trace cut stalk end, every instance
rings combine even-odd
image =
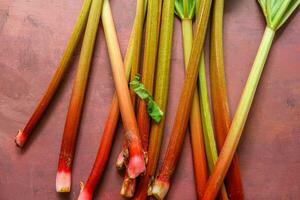
[[[92,194],[84,188],[83,188],[80,193],[79,198],[78,196],[78,200],[92,200]]]
[[[17,136],[15,138],[15,142],[18,147],[22,148],[24,145],[27,139],[27,138],[21,130],[19,130]]]
[[[123,148],[122,150],[123,151],[119,153],[116,163],[116,168],[119,170],[123,170],[125,167],[127,163],[128,162],[129,152],[127,148]]]
[[[126,198],[132,198],[134,196],[136,185],[136,179],[130,179],[129,177],[125,177],[127,178],[124,178],[123,184],[120,192],[121,195]]]
[[[70,192],[71,184],[71,173],[69,170],[68,172],[64,171],[59,171],[61,172],[57,172],[56,181],[56,191],[60,193]]]
[[[149,193],[148,191],[149,195],[154,196],[157,200],[161,200],[164,199],[169,189],[170,184],[168,183],[170,182],[166,182],[161,180],[156,179],[151,187]]]
[[[130,158],[128,166],[127,171],[129,178],[133,179],[137,177],[144,172],[145,172],[146,168],[145,165],[145,161],[143,157],[139,155],[133,155],[135,156],[130,156]]]

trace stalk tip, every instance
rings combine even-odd
[[[135,156],[131,156],[129,162],[128,166],[127,171],[129,178],[133,179],[137,177],[146,170],[145,163],[145,162],[142,156],[134,155]]]
[[[155,180],[153,184],[148,192],[149,197],[150,196],[154,196],[157,200],[163,200],[165,197],[169,189],[169,183],[158,179],[155,179]]]
[[[15,138],[15,142],[18,147],[22,148],[24,145],[26,141],[26,137],[25,136],[21,130],[19,130],[17,136]]]
[[[92,194],[84,188],[83,188],[80,193],[78,199],[79,200],[92,200]]]
[[[58,192],[62,192],[62,193],[66,192],[70,192],[71,184],[71,172],[59,171],[61,172],[57,172],[56,181],[56,191]]]
[[[120,192],[121,195],[126,198],[132,198],[134,196],[136,184],[136,179],[130,179],[129,177],[125,177],[127,178],[124,178],[123,184]]]

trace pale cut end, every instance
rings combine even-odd
[[[116,163],[116,167],[119,171],[120,170],[124,169],[127,164],[129,155],[129,152],[127,148],[125,149],[123,149],[118,156]]]
[[[155,180],[153,184],[150,189],[150,191],[148,191],[148,195],[150,196],[154,196],[157,200],[163,200],[165,197],[169,189],[169,183],[167,182],[156,179]]]
[[[59,171],[61,172],[57,172],[56,181],[56,191],[60,193],[70,192],[71,184],[71,172]]]
[[[140,175],[140,174],[144,173],[146,168],[145,166],[145,162],[143,158],[144,157],[138,156],[134,156],[130,157],[130,158],[128,166],[127,171],[129,178],[134,179]]]
[[[136,185],[136,179],[131,179],[128,177],[124,179],[122,187],[120,193],[123,197],[128,198],[132,198],[134,196]]]
[[[83,191],[82,189],[79,195],[78,200],[92,200],[92,194],[90,192],[83,188]]]
[[[18,147],[22,148],[24,145],[26,141],[26,137],[25,136],[21,130],[19,130],[17,136],[15,138],[15,142]]]

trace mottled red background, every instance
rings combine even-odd
[[[82,1],[66,0],[0,0],[0,167],[0,199],[7,200],[28,199],[32,200],[76,199],[79,191],[79,182],[86,180],[94,160],[114,88],[102,27],[99,31],[79,135],[73,171],[73,186],[70,195],[60,195],[55,192],[55,177],[59,150],[72,83],[77,62],[77,58],[49,110],[38,127],[24,152],[15,147],[13,139],[18,129],[23,127],[50,80],[65,47],[80,9]],[[296,200],[300,199],[300,61],[300,12],[292,17],[288,26],[279,32],[268,59],[238,150],[246,199],[265,200]],[[230,100],[231,112],[234,113],[264,30],[264,19],[255,0],[227,0],[225,8],[225,24],[224,33],[226,73]],[[177,105],[183,78],[183,60],[180,25],[179,21],[175,20],[169,101],[163,151],[164,154]],[[195,199],[191,151],[189,137],[186,137],[182,156],[167,199]],[[122,180],[114,167],[114,163],[121,146],[122,134],[117,134],[108,167],[96,193],[96,199],[123,199],[118,195]],[[111,0],[112,8],[122,52],[125,52],[135,12],[135,1]]]

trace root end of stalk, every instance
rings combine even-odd
[[[145,162],[142,156],[134,156],[130,157],[130,158],[128,166],[127,171],[129,178],[134,179],[144,172],[145,172],[146,168],[145,166]]]
[[[26,137],[25,136],[21,130],[19,130],[17,136],[15,138],[15,142],[18,147],[22,148],[24,145],[26,141]]]
[[[57,172],[56,181],[56,191],[60,193],[70,192],[71,184],[71,172],[67,172],[61,171],[62,172]]]
[[[83,188],[83,189],[80,193],[78,199],[79,200],[92,200],[92,194],[90,192]]]
[[[128,177],[124,179],[122,187],[120,193],[123,197],[128,198],[132,198],[134,196],[136,185],[136,179],[131,179]]]
[[[152,188],[149,188],[148,194],[149,196],[153,196],[158,200],[163,200],[165,197],[169,189],[169,183],[167,182],[156,179],[151,187]]]

